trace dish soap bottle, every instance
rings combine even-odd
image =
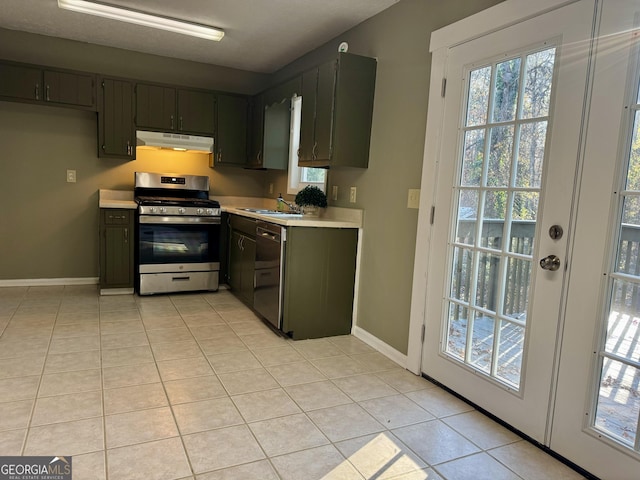
[[[285,210],[285,203],[283,198],[282,197],[281,192],[276,200],[277,200],[276,210],[280,212],[281,212]]]

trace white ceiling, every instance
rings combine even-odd
[[[224,29],[226,35],[221,42],[214,42],[70,11],[59,9],[56,0],[0,0],[0,27],[165,56],[219,65],[256,72],[271,73],[311,50],[321,45],[394,4],[399,0],[140,0],[110,0],[102,2],[217,27]]]

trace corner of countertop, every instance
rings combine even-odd
[[[137,205],[134,201],[134,192],[131,190],[121,190],[99,189],[99,208],[113,208],[136,209]]]

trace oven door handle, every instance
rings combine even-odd
[[[221,220],[220,217],[204,217],[182,216],[169,216],[147,215],[139,215],[139,223],[144,224],[217,224],[221,224]]]

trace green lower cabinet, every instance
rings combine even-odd
[[[350,334],[352,325],[358,229],[313,228],[309,227],[292,227],[287,229],[284,294],[284,306],[282,331],[295,340]]]
[[[100,209],[100,291],[110,289],[129,289],[134,290],[134,210],[122,209]]]
[[[236,230],[232,230],[230,235],[229,252],[228,283],[234,293],[245,303],[250,306],[253,306],[254,283],[255,261],[256,243],[254,239]]]

